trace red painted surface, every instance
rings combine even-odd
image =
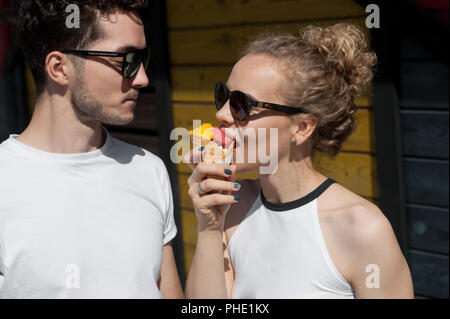
[[[1,74],[7,55],[12,40],[12,36],[13,32],[12,27],[11,27],[5,23],[0,21],[0,74]],[[0,0],[0,8],[4,8],[13,6],[12,5],[12,0]]]
[[[427,9],[442,10],[448,10],[449,8],[449,0],[412,0],[421,6]]]
[[[413,1],[433,14],[439,19],[447,23],[448,25],[449,21],[449,0],[413,0]]]

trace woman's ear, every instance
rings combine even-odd
[[[69,83],[68,70],[69,72],[68,60],[66,56],[62,53],[58,51],[52,51],[46,56],[45,65],[46,70],[47,74],[49,80],[62,86],[67,86]]]
[[[314,132],[317,126],[317,117],[312,114],[302,114],[293,118],[294,126],[294,130],[292,139],[291,143],[293,146],[302,144],[306,142],[311,136]]]

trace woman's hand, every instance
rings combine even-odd
[[[188,180],[189,189],[188,193],[194,205],[198,221],[198,231],[209,230],[220,230],[225,216],[232,204],[238,202],[239,198],[231,193],[239,190],[240,184],[235,182],[236,174],[236,165],[226,166],[222,164],[195,163],[194,158],[200,159],[201,155],[200,152],[194,152],[190,154],[190,160],[186,161],[193,171]]]

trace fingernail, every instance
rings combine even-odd
[[[242,186],[238,183],[235,183],[234,186],[234,188],[238,189]]]
[[[232,173],[232,171],[228,169],[225,169],[224,171],[226,175],[231,175]]]
[[[240,196],[236,196],[233,198],[237,201],[241,200],[240,199]]]
[[[202,152],[205,148],[205,146],[203,146],[199,148],[199,151]]]

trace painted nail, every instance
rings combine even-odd
[[[237,201],[241,200],[240,199],[240,196],[236,196],[233,198]]]
[[[205,149],[205,146],[201,146],[199,149],[200,153],[201,152]]]
[[[231,175],[232,173],[232,171],[228,169],[225,169],[224,172],[226,175]]]
[[[296,141],[292,141],[291,144],[291,145],[295,146],[297,144]]]
[[[234,186],[234,188],[238,189],[242,186],[238,183],[236,183],[232,186]]]

